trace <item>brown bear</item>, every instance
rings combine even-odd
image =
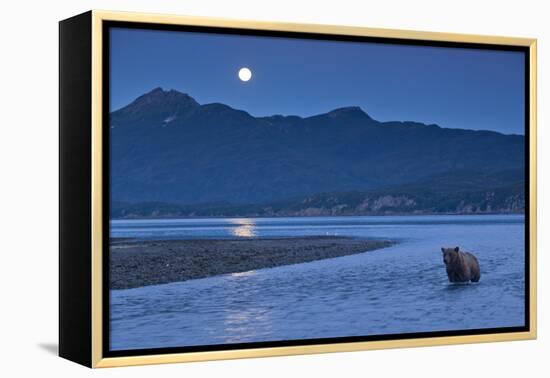
[[[443,253],[443,260],[446,266],[447,275],[450,282],[478,282],[480,279],[480,267],[477,258],[472,254],[468,252],[459,251],[459,247],[451,248],[441,248],[441,249]]]

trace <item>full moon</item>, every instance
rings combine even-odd
[[[244,67],[239,70],[238,75],[240,80],[246,82],[250,80],[252,76],[252,73],[250,69],[246,67]]]

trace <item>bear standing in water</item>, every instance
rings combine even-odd
[[[478,260],[474,255],[468,252],[463,252],[459,250],[459,246],[454,248],[441,248],[443,253],[443,259],[446,266],[447,275],[450,282],[478,282],[480,278],[480,269]]]

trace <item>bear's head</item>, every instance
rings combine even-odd
[[[451,264],[458,259],[459,255],[459,247],[449,248],[442,247],[441,249],[443,254],[443,260],[446,265]]]

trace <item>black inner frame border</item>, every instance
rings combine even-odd
[[[530,331],[530,164],[530,47],[523,46],[407,39],[378,37],[327,34],[321,33],[278,31],[187,25],[177,25],[124,21],[102,21],[102,103],[103,111],[102,118],[103,130],[102,137],[103,147],[102,172],[103,184],[102,207],[103,213],[102,226],[103,232],[102,249],[103,253],[102,266],[102,318],[103,322],[102,333],[102,354],[103,358],[182,353],[295,346],[391,340],[405,340],[409,339],[526,332]],[[524,52],[524,85],[525,165],[524,169],[525,179],[525,209],[524,216],[525,264],[524,283],[525,315],[524,326],[406,333],[402,334],[394,334],[287,340],[207,345],[120,350],[110,351],[110,282],[109,278],[110,204],[110,143],[108,129],[104,126],[109,124],[110,97],[110,29],[115,27],[129,29],[189,32],[262,37],[275,37],[350,42],[376,43],[398,45],[456,48]]]

